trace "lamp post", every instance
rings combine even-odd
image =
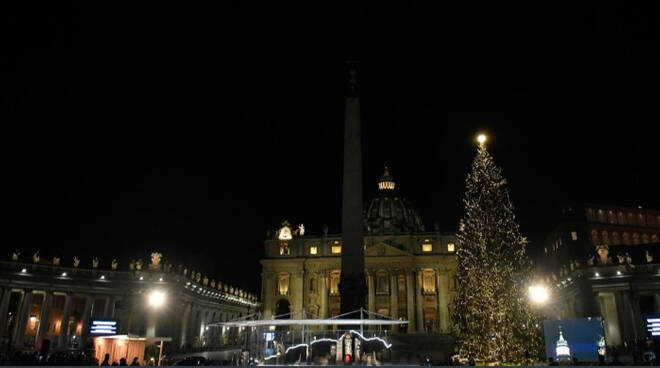
[[[167,298],[165,292],[156,289],[151,291],[148,296],[148,305],[154,309],[160,309],[165,303]],[[159,346],[159,353],[157,365],[161,366],[162,355],[163,347],[163,340],[161,340]],[[154,328],[154,337],[155,335],[155,326]]]
[[[543,325],[543,321],[544,317],[543,312],[543,307],[546,305],[550,298],[550,291],[545,285],[541,284],[537,284],[529,286],[528,293],[531,303],[537,307],[537,314],[539,317],[541,337],[541,356],[545,361],[545,341]]]

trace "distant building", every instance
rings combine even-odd
[[[364,221],[365,271],[367,277],[368,293],[365,305],[368,310],[384,316],[411,321],[406,332],[450,332],[451,301],[456,292],[455,278],[457,263],[455,255],[455,233],[427,232],[419,215],[410,202],[397,193],[394,179],[386,169],[378,184],[378,193],[365,207]],[[262,281],[262,304],[264,318],[294,313],[296,318],[301,318],[302,311],[310,318],[327,318],[340,314],[340,298],[339,287],[341,264],[342,240],[340,235],[327,234],[309,235],[285,222],[272,238],[264,241],[265,257],[261,262],[263,266]],[[404,332],[397,325],[392,332]]]
[[[557,341],[555,350],[556,360],[561,362],[564,361],[571,361],[571,357],[570,348],[568,342],[564,339],[563,334],[560,327],[559,332],[559,337]]]
[[[565,319],[581,317],[602,316],[604,323],[604,330],[607,344],[615,346],[629,346],[637,340],[645,338],[647,334],[643,320],[646,315],[660,314],[660,281],[658,277],[660,269],[660,211],[607,205],[586,204],[578,206],[567,206],[562,209],[562,221],[548,237],[535,262],[538,274],[552,287],[551,303],[545,310],[548,317]]]
[[[39,348],[45,339],[49,340],[53,349],[83,348],[90,340],[90,322],[94,319],[117,320],[117,334],[129,334],[150,337],[172,337],[172,342],[165,345],[168,350],[173,349],[197,347],[216,347],[243,341],[235,329],[206,328],[209,324],[234,319],[255,311],[259,306],[256,296],[225,284],[204,278],[198,273],[194,275],[180,269],[174,270],[167,266],[158,264],[160,257],[146,266],[131,264],[131,270],[112,270],[98,268],[98,260],[93,261],[92,268],[78,267],[79,260],[74,260],[74,267],[66,267],[41,259],[36,253],[31,262],[21,258],[15,253],[12,261],[0,261],[0,340],[3,346],[9,344],[16,349]],[[153,291],[159,291],[162,305],[157,308],[149,305],[149,299]]]

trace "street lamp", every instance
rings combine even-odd
[[[545,286],[541,285],[533,285],[529,287],[529,295],[530,299],[534,304],[543,305],[548,301],[549,297],[549,291]]]
[[[148,301],[149,305],[155,308],[159,308],[160,307],[165,303],[166,299],[166,294],[162,291],[158,290],[154,290],[152,291],[151,291],[148,297]]]

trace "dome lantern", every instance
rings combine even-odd
[[[364,218],[365,222],[365,230],[370,234],[387,235],[408,234],[423,233],[425,230],[423,223],[418,213],[410,202],[398,195],[395,191],[395,182],[386,166],[385,170],[378,183],[379,190],[378,195],[371,200],[365,208]]]
[[[387,166],[386,166],[378,184],[379,190],[383,191],[384,190],[389,190],[393,191],[395,188],[395,183],[393,178],[390,174]]]

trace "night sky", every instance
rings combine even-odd
[[[442,230],[455,231],[461,214],[464,180],[476,149],[473,136],[482,129],[490,134],[489,148],[508,179],[524,234],[538,243],[555,223],[561,202],[594,202],[660,208],[657,174],[660,158],[654,126],[658,124],[659,79],[658,14],[651,9],[614,6],[520,7],[392,7],[334,2],[319,8],[248,3],[204,6],[186,2],[47,4],[2,5],[0,65],[3,183],[2,259],[8,259],[15,247],[30,255],[38,248],[44,256],[61,253],[67,266],[73,254],[83,255],[83,267],[96,254],[106,268],[114,256],[124,263],[159,249],[170,260],[253,291],[259,291],[260,259],[267,227],[275,228],[284,220],[305,224],[309,233],[318,234],[326,223],[332,233],[340,232],[343,124],[347,58],[360,59],[358,76],[363,115],[365,199],[373,196],[384,165],[389,165],[400,193],[416,205],[429,230],[437,219]]]

